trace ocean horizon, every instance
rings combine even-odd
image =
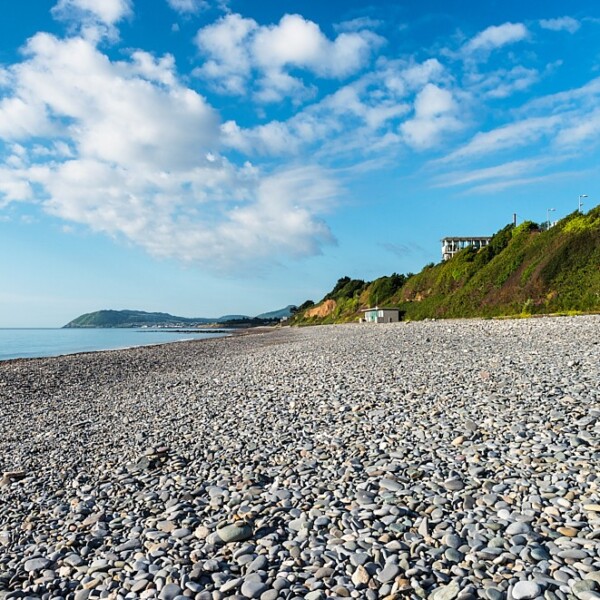
[[[230,335],[230,330],[220,329],[210,332],[203,330],[196,332],[190,329],[181,330],[156,328],[21,328],[0,328],[0,361],[23,358],[39,358],[81,353],[121,349],[219,337]]]

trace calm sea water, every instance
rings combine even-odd
[[[84,352],[125,348],[129,347],[151,345],[197,339],[205,339],[229,335],[228,330],[221,330],[217,333],[186,332],[179,332],[172,330],[138,329],[0,329],[0,360],[19,358],[45,357]]]

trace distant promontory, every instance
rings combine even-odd
[[[63,328],[128,328],[151,327],[194,327],[210,325],[253,325],[277,321],[282,318],[290,316],[296,307],[290,304],[285,308],[251,317],[246,315],[226,315],[214,318],[206,317],[183,317],[161,312],[148,312],[137,310],[101,310],[81,315],[66,324]]]

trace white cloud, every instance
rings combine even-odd
[[[467,79],[470,92],[478,95],[496,99],[502,99],[526,90],[539,81],[540,76],[537,70],[524,67],[519,65],[510,69],[502,69],[480,73],[470,73]]]
[[[330,41],[321,31],[318,25],[298,15],[284,15],[277,25],[260,28],[253,39],[253,54],[258,65],[264,69],[281,69],[287,66],[306,68],[321,76],[337,78],[344,77],[356,72],[364,66],[370,55],[372,47],[378,42],[378,37],[368,31],[339,34],[334,41]]]
[[[516,178],[503,180],[499,180],[473,187],[469,191],[470,194],[479,194],[496,193],[511,188],[537,184],[545,184],[557,180],[579,180],[582,175],[582,171],[556,171],[548,174],[534,175],[528,177]]]
[[[59,18],[68,20],[91,16],[107,25],[113,25],[132,13],[132,5],[131,0],[60,0],[52,10],[53,14]]]
[[[423,63],[413,64],[402,70],[401,78],[413,89],[422,87],[428,83],[434,81],[438,81],[442,76],[444,72],[444,67],[437,59],[433,58],[424,61]]]
[[[554,31],[566,31],[570,33],[575,33],[580,27],[580,23],[575,19],[568,16],[552,19],[543,19],[539,21],[541,28]]]
[[[509,23],[487,28],[465,44],[452,57],[465,59],[444,64],[443,56],[422,60],[372,57],[385,41],[371,31],[378,24],[362,19],[340,25],[330,37],[317,24],[299,15],[286,15],[277,23],[265,25],[231,12],[197,32],[195,42],[202,58],[194,72],[220,92],[239,96],[250,111],[258,108],[258,120],[222,122],[216,110],[178,74],[173,55],[156,56],[138,49],[113,60],[97,47],[122,19],[132,14],[130,0],[60,0],[54,10],[57,16],[80,25],[65,40],[48,34],[35,34],[25,45],[22,62],[0,69],[0,204],[31,201],[62,220],[138,245],[153,255],[229,268],[237,263],[315,254],[334,239],[323,219],[340,194],[335,179],[342,176],[341,164],[351,170],[375,168],[412,150],[449,152],[438,166],[461,160],[460,171],[437,180],[438,185],[491,187],[536,176],[528,171],[543,169],[542,160],[516,161],[495,167],[471,168],[482,157],[543,143],[554,154],[595,141],[600,131],[598,107],[599,81],[500,113],[495,102],[532,86],[542,76],[523,56],[523,65],[504,64],[489,66],[485,59],[492,51],[528,38],[526,25]],[[493,123],[488,130],[473,134],[461,148],[447,151],[450,136],[473,125],[483,114]],[[167,0],[174,9],[186,14],[205,3],[194,0]],[[279,106],[271,113],[266,105],[286,99],[296,104],[293,113]],[[268,166],[260,170],[245,158],[261,160]],[[277,170],[283,159],[297,166]]]
[[[11,202],[31,201],[33,198],[33,191],[25,173],[22,169],[9,166],[5,167],[0,166],[0,208],[7,206]]]
[[[18,97],[9,97],[0,99],[0,138],[7,140],[12,140],[25,139],[31,136],[52,134],[54,129],[47,118],[45,106],[33,98],[27,102]]]
[[[526,27],[521,23],[506,23],[499,26],[491,26],[478,34],[463,46],[463,53],[469,56],[476,54],[484,55],[495,49],[524,40],[528,37],[529,33]]]
[[[464,164],[466,168],[436,177],[435,187],[467,186],[472,193],[483,193],[496,192],[511,187],[549,181],[553,177],[567,177],[570,173],[560,170],[559,165],[574,160],[579,160],[592,152],[600,135],[600,110],[597,105],[600,94],[600,77],[578,88],[538,98],[511,112],[506,123],[490,130],[477,133],[465,144],[429,165],[439,168],[453,163]],[[480,162],[494,160],[503,155],[526,157],[490,167],[475,168]]]
[[[343,86],[320,101],[297,112],[287,121],[275,121],[249,128],[242,128],[231,120],[223,125],[224,144],[246,153],[255,153],[261,155],[293,155],[314,146],[321,160],[344,154],[379,152],[392,145],[397,145],[402,141],[396,132],[400,122],[411,110],[411,97],[417,94],[432,81],[443,81],[446,75],[443,66],[434,58],[421,63],[394,61],[380,61],[375,71],[365,74],[355,81]],[[435,121],[435,131],[429,130],[429,139],[433,139],[447,129],[454,129],[457,123],[452,115],[431,115],[431,120]],[[421,124],[427,116],[427,91],[419,103]],[[440,98],[445,96],[446,92],[440,89]],[[454,98],[447,108],[453,107]],[[415,131],[414,140],[419,135]]]
[[[294,154],[300,149],[302,140],[295,134],[293,124],[276,121],[271,122],[246,130],[241,128],[234,122],[226,122],[223,127],[223,132],[225,136],[224,143],[229,146],[248,153],[279,155]]]
[[[316,23],[306,20],[299,15],[284,15],[279,24],[260,28],[253,41],[253,51],[258,64],[266,68],[282,67],[286,64],[305,67],[316,65],[328,44],[327,40]]]
[[[292,255],[311,254],[319,254],[322,244],[333,243],[334,239],[328,227],[322,220],[313,218],[315,213],[326,212],[339,193],[336,184],[319,169],[314,167],[304,167],[295,169],[289,169],[262,180],[257,191],[257,202],[247,207],[232,211],[229,221],[223,223],[219,231],[224,238],[241,247],[242,252],[250,251],[255,254],[258,248],[262,255],[267,256],[274,248]]]
[[[249,43],[252,33],[258,28],[258,24],[252,19],[247,19],[238,14],[228,14],[215,23],[198,30],[195,40],[198,49],[208,58],[194,73],[210,81],[219,91],[231,94],[240,95],[244,94],[252,65]]]
[[[289,74],[288,69],[300,69],[323,78],[344,78],[357,72],[366,66],[374,49],[384,43],[382,38],[367,30],[339,34],[334,40],[329,40],[322,32],[317,24],[298,15],[284,15],[277,25],[259,26],[253,19],[246,19],[238,14],[228,14],[218,21],[199,30],[196,37],[196,44],[206,60],[194,73],[210,81],[218,91],[239,95],[246,94],[251,78],[258,82],[255,99],[264,102],[276,102],[287,96],[302,100],[310,96],[310,88],[298,76]]]
[[[5,148],[8,138],[19,140],[0,162],[0,204],[17,201],[37,202],[48,212],[70,223],[79,223],[99,232],[137,244],[152,254],[226,268],[258,259],[267,260],[277,255],[300,256],[319,252],[322,245],[334,240],[321,218],[338,192],[332,177],[321,168],[287,169],[269,177],[248,163],[237,166],[221,154],[221,129],[218,115],[201,95],[181,84],[171,56],[158,58],[139,50],[128,60],[113,62],[88,39],[73,37],[62,40],[48,34],[37,34],[27,44],[24,61],[9,68],[13,86],[0,101],[0,126]]]
[[[175,83],[172,59],[168,56],[156,61],[146,53],[135,53],[131,62],[112,63],[88,41],[80,38],[71,38],[63,41],[47,34],[39,34],[30,40],[27,50],[30,60],[17,68],[18,83],[17,92],[9,101],[21,103],[39,117],[31,122],[40,124],[41,131],[28,131],[27,134],[48,134],[48,126],[54,128],[56,134],[71,137],[79,152],[87,156],[123,164],[142,163],[158,168],[186,168],[198,160],[198,149],[218,143],[218,116],[196,92]]]
[[[166,55],[157,60],[152,54],[138,50],[132,53],[131,58],[131,64],[126,64],[126,70],[132,75],[137,75],[152,82],[160,83],[169,86],[176,86],[175,66],[175,62],[172,55]]]
[[[544,137],[556,132],[562,120],[560,116],[545,116],[547,117],[531,118],[499,127],[490,131],[477,133],[466,145],[452,152],[441,161],[445,162],[485,155],[511,148],[526,146],[538,141]]]
[[[561,131],[557,137],[556,141],[559,146],[579,146],[586,142],[596,143],[600,132],[600,108],[587,115],[585,119],[575,121],[571,123]]]
[[[541,113],[551,112],[556,113],[563,113],[574,110],[587,111],[594,110],[597,106],[600,99],[600,77],[591,80],[581,87],[572,89],[541,97],[535,98],[524,105],[519,112],[520,114]]]
[[[168,4],[171,8],[177,12],[184,14],[196,14],[209,7],[209,3],[205,0],[167,0]]]
[[[0,88],[8,86],[10,83],[10,75],[7,69],[6,69],[1,66],[0,67]]]
[[[327,226],[318,216],[326,212],[339,192],[333,180],[321,169],[314,167],[291,169],[259,179],[251,169],[246,172],[233,170],[210,173],[208,169],[199,169],[186,175],[202,192],[212,176],[214,186],[211,195],[236,189],[240,192],[236,202],[229,202],[225,196],[216,205],[208,196],[203,199],[212,206],[186,202],[182,197],[175,207],[170,189],[177,193],[179,181],[161,183],[126,172],[114,172],[106,163],[79,161],[62,164],[60,173],[44,173],[39,180],[48,179],[53,196],[46,206],[52,213],[70,221],[86,224],[94,230],[133,241],[155,256],[179,259],[186,262],[198,262],[218,268],[233,269],[246,266],[253,261],[272,261],[284,256],[297,257],[319,253],[323,244],[333,243],[334,239]]]
[[[505,181],[521,175],[533,172],[537,169],[557,162],[557,158],[546,158],[542,159],[529,159],[513,161],[491,167],[455,172],[440,177],[434,187],[450,187],[467,185],[484,181],[489,181],[500,180]]]
[[[383,25],[383,21],[367,17],[359,17],[354,19],[345,21],[334,25],[335,32],[353,32],[368,29],[377,29]]]
[[[52,9],[52,13],[55,18],[71,23],[80,28],[85,37],[95,40],[105,37],[115,39],[119,36],[115,25],[123,19],[132,15],[132,0],[60,0]]]
[[[418,117],[427,118],[436,117],[455,110],[456,106],[450,91],[442,89],[433,84],[429,83],[418,93],[415,103],[415,112]]]
[[[291,97],[294,104],[299,104],[305,100],[310,99],[316,95],[316,88],[313,86],[306,86],[301,79],[292,76],[281,70],[274,69],[266,72],[262,78],[258,79],[258,89],[254,95],[255,100],[262,103],[273,103],[280,102],[287,97]]]
[[[461,124],[455,115],[457,109],[457,105],[450,91],[441,88],[429,82],[416,96],[414,107],[414,118],[402,123],[401,131],[407,144],[417,149],[423,149],[431,147],[436,144],[444,133],[461,129]]]

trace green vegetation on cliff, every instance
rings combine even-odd
[[[377,279],[370,283],[345,277],[339,280],[333,290],[316,306],[295,315],[294,324],[311,324],[355,321],[359,318],[361,309],[377,305],[399,308],[404,319],[476,317],[600,311],[600,206],[586,214],[572,213],[544,232],[533,222],[526,222],[517,227],[507,226],[494,235],[490,244],[478,251],[468,248],[458,253],[450,260],[426,267],[416,275],[394,275]]]

